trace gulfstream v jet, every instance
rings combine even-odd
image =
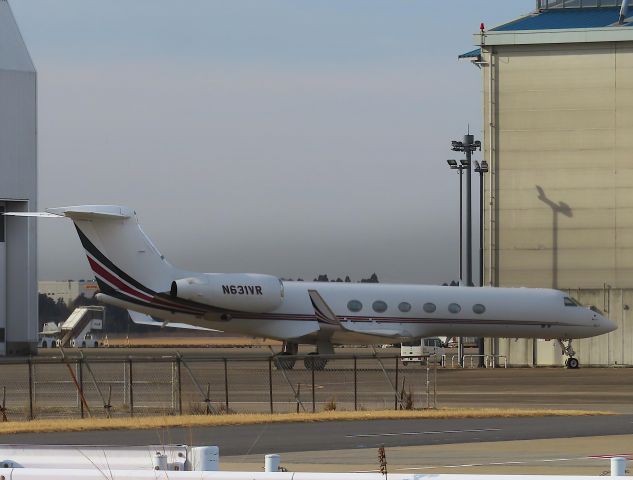
[[[558,339],[572,369],[579,365],[571,345],[572,339],[596,336],[616,330],[616,325],[595,309],[584,307],[565,293],[557,290],[528,288],[450,287],[420,285],[294,282],[263,274],[200,273],[181,270],[171,265],[142,230],[134,211],[126,207],[106,205],[85,205],[50,209],[45,213],[14,213],[23,216],[67,217],[73,221],[99,286],[97,297],[102,302],[160,318],[167,324],[176,322],[234,333],[283,341],[283,349],[276,357],[276,364],[292,369],[299,344],[313,344],[319,354],[333,354],[333,345],[399,343],[432,336],[465,336]],[[306,360],[306,368],[324,369],[326,359],[314,357]]]

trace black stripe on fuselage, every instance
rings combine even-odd
[[[139,290],[153,296],[157,293],[150,289],[128,275],[111,262],[105,255],[101,253],[75,223],[76,229],[83,247],[88,252],[105,267],[120,277],[120,279],[128,283]]]
[[[142,292],[153,297],[176,304],[183,309],[187,308],[202,312],[219,310],[210,306],[187,300],[176,297],[172,297],[165,294],[158,293],[150,289],[120,269],[99,250],[96,247],[80,229],[76,224],[75,224],[82,245],[87,252],[113,274],[119,277],[119,279],[131,285]],[[96,277],[100,290],[105,292],[103,286],[110,291],[116,291],[97,276]],[[174,309],[167,308],[163,305],[159,304],[158,308],[165,309],[171,311]]]

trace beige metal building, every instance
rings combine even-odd
[[[592,339],[573,342],[581,363],[598,365],[633,364],[633,320],[629,309],[633,304],[633,22],[620,7],[622,0],[540,0],[531,14],[475,35],[475,42],[481,48],[467,55],[482,71],[484,99],[484,156],[491,168],[485,186],[485,284],[499,286],[552,287],[569,291],[583,303],[597,306],[620,325],[616,332]],[[487,350],[508,356],[511,364],[545,364],[551,362],[551,347],[548,343],[509,339],[488,342]]]
[[[98,289],[97,281],[91,280],[81,280],[77,281],[70,280],[66,281],[38,281],[38,292],[47,296],[56,301],[63,300],[66,305],[70,305],[74,301],[81,295],[88,299],[93,298]]]

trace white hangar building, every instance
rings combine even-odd
[[[480,48],[461,56],[471,59],[482,71],[484,157],[490,167],[485,186],[484,284],[497,286],[550,287],[568,291],[584,304],[599,308],[618,324],[619,329],[607,335],[573,342],[581,365],[633,365],[633,218],[633,7],[621,10],[622,0],[538,0],[533,11],[507,23],[475,34],[474,43]],[[540,365],[549,361],[551,344],[526,340],[488,340],[487,352],[507,355],[510,365]]]
[[[37,190],[37,126],[36,71],[7,0],[0,1],[0,211],[27,211],[36,210]],[[0,355],[21,355],[35,353],[37,341],[38,314],[36,262],[36,226],[33,220],[0,216]]]

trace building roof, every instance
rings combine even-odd
[[[530,13],[483,32],[473,33],[473,43],[480,46],[553,44],[572,43],[633,42],[633,14],[633,7],[624,13],[623,24],[619,22],[621,9],[619,5],[623,0],[538,0],[537,9]],[[482,52],[472,50],[459,56],[460,59],[477,59]]]
[[[538,11],[494,28],[489,31],[515,31],[538,30],[569,29],[588,28],[600,28],[612,26],[617,26],[620,11],[620,7],[602,7],[598,8],[563,8]],[[625,19],[624,26],[633,26],[633,18],[630,17]]]
[[[473,50],[460,55],[459,55],[458,59],[462,59],[479,58],[481,55],[481,48],[477,48]]]
[[[35,72],[34,66],[26,46],[23,40],[7,0],[0,0],[0,70],[5,70]]]

